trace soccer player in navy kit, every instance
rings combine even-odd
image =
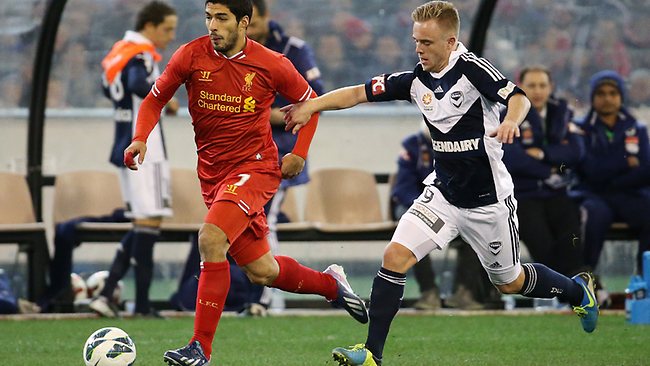
[[[342,365],[380,365],[390,325],[399,308],[404,291],[405,272],[431,250],[445,248],[459,234],[477,253],[493,284],[503,293],[518,293],[528,297],[557,298],[562,302],[571,304],[580,317],[585,331],[591,332],[595,329],[598,311],[593,289],[593,280],[590,274],[582,273],[571,279],[540,264],[520,264],[516,206],[512,180],[502,161],[502,143],[511,143],[519,134],[519,127],[530,107],[530,102],[516,85],[507,79],[486,60],[471,53],[458,41],[459,23],[458,11],[450,2],[432,1],[417,7],[412,14],[415,49],[420,61],[413,71],[386,74],[374,77],[365,84],[341,88],[301,104],[285,107],[287,127],[296,133],[314,112],[349,108],[360,103],[394,100],[406,100],[417,105],[430,129],[435,153],[435,170],[425,181],[425,190],[401,219],[390,243],[385,249],[382,266],[373,282],[369,311],[370,323],[366,342],[347,348],[334,348],[333,357]],[[500,124],[498,103],[508,105],[508,112]]]
[[[109,276],[99,297],[95,298],[89,305],[98,314],[109,317],[117,316],[116,310],[109,300],[118,282],[127,272],[132,262],[134,266],[136,290],[135,313],[145,315],[156,315],[150,307],[149,292],[153,274],[153,247],[159,235],[162,217],[171,216],[170,187],[169,180],[170,172],[165,150],[161,126],[154,130],[149,141],[150,149],[148,162],[141,167],[141,174],[136,174],[123,166],[123,151],[129,145],[132,138],[139,107],[156,79],[160,74],[157,63],[161,58],[156,49],[164,49],[175,37],[177,18],[175,10],[165,3],[154,1],[143,7],[137,15],[135,31],[127,31],[123,39],[117,42],[102,62],[104,94],[114,102],[115,138],[110,160],[119,169],[122,192],[127,206],[127,216],[133,220],[133,228],[124,237],[114,259],[109,272]]]

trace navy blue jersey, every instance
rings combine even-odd
[[[126,65],[110,84],[104,75],[103,82],[104,95],[112,101],[114,108],[114,118],[115,122],[114,141],[111,151],[110,162],[123,169],[123,157],[124,151],[131,142],[139,108],[142,101],[149,92],[156,79],[160,74],[158,67],[151,54],[144,52],[133,56]],[[160,122],[147,140],[147,161],[152,162],[166,160],[166,155],[161,128]],[[151,42],[137,32],[127,31],[123,40],[137,43]]]
[[[305,41],[299,38],[286,35],[278,23],[271,21],[269,23],[270,33],[265,45],[269,49],[283,54],[289,59],[296,69],[307,81],[313,90],[320,96],[323,92],[323,85],[320,71],[317,67],[313,51]],[[294,135],[290,132],[285,131],[283,126],[272,125],[272,131],[273,139],[277,145],[280,160],[286,154],[291,152],[297,139],[297,135]],[[296,177],[290,180],[283,180],[282,185],[291,186],[307,183],[309,179],[307,171],[307,165],[305,169]],[[272,106],[272,108],[279,108],[289,104],[287,100],[278,94]]]
[[[513,144],[504,144],[503,148],[505,153],[503,160],[514,180],[516,198],[534,197],[540,198],[566,194],[566,188],[571,179],[572,173],[584,154],[584,148],[581,137],[575,131],[575,127],[571,128],[571,121],[574,113],[565,100],[551,97],[546,105],[546,111],[544,120],[535,108],[531,108],[520,126],[520,137],[516,138]],[[543,182],[552,174],[553,169],[564,178],[567,185],[552,187]],[[540,148],[544,153],[544,159],[540,161],[525,153],[527,148]],[[502,116],[506,115],[504,110]]]
[[[396,100],[406,100],[418,106],[431,133],[435,164],[434,171],[424,182],[436,186],[450,203],[458,207],[471,208],[492,204],[503,200],[513,193],[512,180],[502,160],[503,153],[500,142],[486,135],[499,127],[499,103],[506,105],[509,98],[516,93],[524,93],[515,84],[508,80],[486,60],[476,56],[459,43],[457,51],[452,52],[448,66],[439,73],[425,72],[419,63],[413,71],[381,75],[368,80],[365,87],[368,101],[374,102]]]
[[[578,189],[598,193],[628,192],[634,190],[650,190],[650,146],[646,127],[635,119],[624,107],[619,113],[617,121],[612,130],[599,119],[595,111],[591,110],[579,125],[582,128],[586,154],[579,168],[581,182]],[[627,160],[631,156],[637,157],[640,167],[630,167]]]

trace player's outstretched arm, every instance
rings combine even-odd
[[[345,87],[331,91],[323,95],[316,98],[310,99],[304,102],[285,106],[280,110],[285,113],[284,118],[286,125],[285,130],[290,131],[295,134],[308,122],[312,114],[322,111],[329,110],[337,110],[350,108],[358,104],[363,103],[368,101],[365,93],[365,86],[361,83],[360,85]]]
[[[488,136],[492,137],[496,137],[499,142],[508,144],[513,143],[514,139],[515,138],[520,136],[519,124],[524,120],[530,108],[531,104],[528,98],[522,94],[514,94],[508,101],[508,105],[507,112],[502,122],[497,129]]]
[[[147,148],[145,143],[141,141],[132,141],[130,145],[125,149],[124,154],[124,165],[132,170],[138,170],[138,164],[142,164],[144,160]],[[137,156],[137,165],[135,159]]]

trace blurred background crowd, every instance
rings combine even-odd
[[[514,79],[522,65],[543,64],[550,68],[556,83],[556,95],[567,98],[579,111],[588,104],[588,77],[598,70],[613,69],[625,77],[630,89],[627,104],[632,108],[650,105],[650,23],[646,21],[650,13],[650,1],[614,0],[565,1],[541,0],[500,0],[491,23],[484,54],[508,77]],[[402,69],[411,70],[417,61],[411,36],[410,12],[422,0],[318,0],[270,0],[271,16],[283,26],[288,34],[304,39],[313,47],[327,90],[354,83],[359,83],[377,74]],[[124,30],[132,28],[134,14],[147,1],[143,0],[69,0],[58,32],[47,105],[52,108],[109,108],[109,101],[100,95],[100,62],[114,41],[122,36]],[[0,108],[26,107],[29,100],[32,63],[47,0],[10,1],[0,8],[0,94]],[[162,66],[179,45],[206,33],[203,20],[203,1],[170,0],[179,12],[179,26],[175,43],[167,49]],[[456,0],[455,4],[461,12],[461,40],[467,42],[480,0]],[[183,105],[185,93],[178,93]]]

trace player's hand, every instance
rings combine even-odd
[[[141,141],[133,141],[124,151],[124,165],[132,170],[138,170],[138,164],[142,164],[144,160],[147,148],[145,143]],[[137,165],[135,160],[137,156]]]
[[[284,116],[284,120],[286,124],[285,131],[291,131],[294,135],[308,122],[311,117],[313,112],[309,110],[309,105],[308,101],[305,102],[288,105],[280,109],[280,111],[285,113]]]
[[[301,157],[292,153],[288,153],[282,158],[281,167],[282,177],[285,179],[290,179],[294,178],[300,174],[304,168],[305,164],[305,160]]]
[[[504,120],[499,126],[497,130],[490,133],[489,137],[495,137],[500,142],[509,144],[513,143],[515,137],[520,137],[520,132],[518,124],[515,122],[507,120]]]

